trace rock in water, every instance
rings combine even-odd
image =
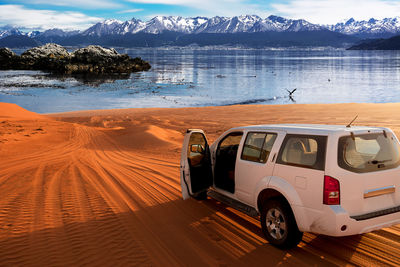
[[[8,48],[0,48],[0,69],[12,69],[17,67],[19,62],[19,57],[13,52]]]
[[[55,59],[62,58],[66,58],[70,56],[69,52],[63,47],[57,44],[52,43],[48,43],[48,44],[38,47],[36,47],[29,49],[23,53],[22,53],[21,57],[25,59],[31,59],[33,60],[42,59],[57,58]]]
[[[113,48],[109,49],[99,46],[91,45],[85,48],[82,48],[70,53],[62,46],[55,44],[47,44],[42,46],[33,48],[26,51],[20,56],[15,55],[12,51],[7,48],[0,49],[0,69],[12,69],[43,70],[55,73],[68,74],[77,74],[126,73],[149,70],[151,67],[149,63],[139,58],[131,58],[126,54],[120,54]]]
[[[120,54],[113,48],[109,49],[99,46],[91,45],[87,47],[79,49],[75,51],[71,54],[71,62],[66,66],[65,71],[67,73],[84,73],[88,72],[93,73],[128,73],[137,71],[141,71],[150,69],[151,67],[149,63],[139,58],[132,59],[126,54]]]
[[[21,54],[20,60],[21,68],[23,69],[46,70],[57,72],[62,72],[64,68],[63,66],[69,62],[71,57],[69,52],[63,47],[57,44],[51,43],[42,46],[29,49]]]
[[[104,48],[100,46],[94,45],[90,45],[90,46],[83,48],[81,48],[73,52],[74,61],[81,63],[88,63],[92,64],[93,63],[109,61],[116,60],[117,58],[122,56],[113,48],[110,49]]]

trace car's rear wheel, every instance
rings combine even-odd
[[[291,248],[298,245],[297,244],[301,241],[303,233],[299,231],[292,211],[289,205],[286,201],[276,199],[272,199],[267,201],[263,206],[261,212],[261,224],[263,232],[267,240],[272,244],[280,248],[286,249]]]

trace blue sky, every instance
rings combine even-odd
[[[326,24],[332,24],[353,17],[358,20],[367,19],[373,17],[379,19],[386,17],[400,16],[400,0],[15,0],[11,1],[0,0],[0,26],[13,25],[27,30],[34,29],[42,30],[56,27],[68,30],[75,29],[84,29],[101,20],[115,18],[123,21],[135,17],[143,20],[147,20],[157,15],[175,15],[187,17],[194,16],[229,16],[251,14],[259,15],[261,17],[266,17],[272,14],[295,19],[303,18],[313,23]]]

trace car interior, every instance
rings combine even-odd
[[[301,165],[311,166],[315,164],[317,157],[317,144],[314,139],[304,138],[299,138],[295,137],[288,140],[284,149],[282,157],[283,161],[290,163]]]
[[[191,179],[191,184],[192,192],[200,192],[212,185],[212,174],[210,157],[209,148],[206,140],[203,134],[199,133],[193,133],[190,138],[189,143],[187,155],[188,155],[188,160]]]
[[[241,132],[233,132],[226,136],[219,144],[216,152],[216,156],[214,172],[214,180],[215,186],[219,188],[227,191],[234,194],[235,186],[235,169],[237,154],[239,146],[243,133]]]

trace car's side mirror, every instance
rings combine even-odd
[[[200,144],[194,144],[190,145],[190,152],[203,154],[205,149],[204,150],[204,146]]]

